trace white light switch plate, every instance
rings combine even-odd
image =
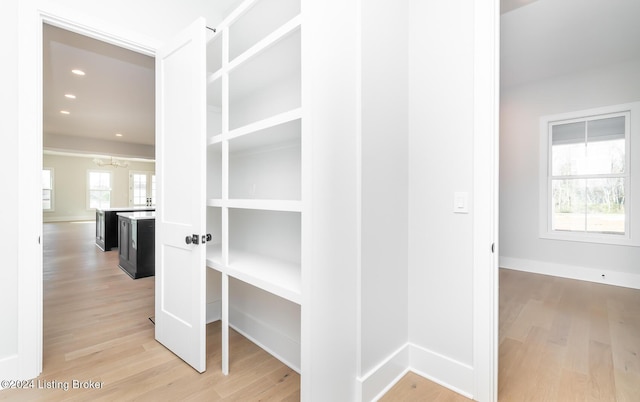
[[[465,213],[463,214],[469,213],[468,206],[468,192],[455,192],[454,195],[454,207],[453,212],[456,213]]]

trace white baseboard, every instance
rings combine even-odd
[[[409,344],[405,344],[379,364],[357,380],[359,389],[359,401],[377,401],[405,375],[409,370]]]
[[[206,308],[206,323],[208,324],[216,321],[221,320],[221,300],[217,300],[212,302],[207,303]]]
[[[45,214],[43,214],[43,223],[59,222],[63,222],[86,221],[95,221],[95,212],[93,215],[83,216],[48,216]]]
[[[407,343],[393,353],[382,362],[358,379],[359,400],[363,402],[377,401],[397,383],[406,373],[410,371],[447,388],[468,398],[472,399],[474,388],[474,369],[470,366],[411,343]]]
[[[502,268],[567,278],[618,286],[636,289],[640,289],[640,274],[601,269],[589,268],[577,266],[547,262],[507,257],[500,256],[498,265]]]
[[[471,399],[473,398],[474,386],[474,371],[473,367],[422,347],[414,344],[410,344],[410,371],[430,380],[464,396]]]
[[[237,309],[230,307],[229,312],[229,326],[285,364],[300,374],[300,361],[301,347],[300,343],[280,331],[257,319]]]
[[[18,355],[14,354],[0,359],[0,379],[5,380],[19,380],[18,373]],[[4,388],[0,385],[0,391]]]

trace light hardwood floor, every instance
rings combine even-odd
[[[230,375],[221,375],[221,334],[219,321],[207,325],[207,371],[201,375],[154,340],[154,326],[148,318],[154,316],[154,277],[133,280],[117,267],[118,251],[102,252],[94,244],[95,222],[83,223],[52,223],[44,225],[43,320],[43,373],[29,385],[34,388],[0,390],[0,401],[124,401],[128,400],[169,401],[187,400],[200,401],[298,401],[300,397],[300,375],[233,330],[230,331]],[[410,400],[402,387],[408,380],[402,380],[395,389],[388,393],[385,400],[390,401]],[[100,389],[73,389],[74,380],[84,383],[91,381],[102,384]],[[444,389],[424,379],[413,379],[421,382],[420,390],[430,390],[424,395],[432,395],[432,387]]]
[[[471,400],[456,393],[448,389],[430,381],[414,373],[410,372],[402,377],[400,381],[393,386],[392,389],[379,400],[381,402],[467,402]]]
[[[117,267],[117,251],[103,252],[94,246],[94,223],[57,223],[44,225],[44,348],[43,374],[33,382],[34,389],[12,389],[0,391],[0,400],[21,401],[141,400],[248,401],[299,401],[300,378],[298,374],[234,331],[230,331],[232,353],[230,376],[223,376],[220,371],[220,324],[215,322],[207,326],[207,372],[199,374],[154,340],[153,325],[149,319],[154,313],[154,277],[132,280]],[[640,401],[640,291],[501,269],[500,278],[500,351],[499,401]],[[380,401],[464,401],[468,399],[409,372]],[[67,384],[72,388],[74,380],[100,382],[102,389],[61,389]]]
[[[640,401],[640,290],[612,286],[502,269],[500,273],[500,300],[499,401]]]
[[[232,351],[229,376],[222,375],[220,369],[221,332],[219,322],[207,325],[207,371],[201,375],[154,340],[154,327],[149,318],[154,315],[154,277],[133,280],[117,267],[118,251],[102,252],[94,244],[95,223],[57,223],[44,225],[44,280],[43,284],[44,318],[43,372],[33,383],[34,389],[11,389],[0,391],[0,400],[21,401],[76,401],[93,400],[115,401],[134,400],[165,401],[191,400],[198,401],[255,401],[260,400],[299,401],[300,382],[298,374],[234,331],[230,331],[230,347]],[[74,380],[101,382],[102,389],[72,389]],[[69,388],[66,392],[62,387],[68,384]]]

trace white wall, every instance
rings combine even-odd
[[[473,213],[453,213],[453,193],[466,190],[473,200],[474,112],[474,1],[437,2],[343,1],[315,6],[312,21],[305,21],[305,32],[315,37],[306,61],[314,66],[306,93],[304,124],[309,124],[313,134],[313,195],[311,271],[313,288],[304,290],[311,298],[303,303],[303,317],[313,317],[306,340],[317,346],[310,355],[313,371],[301,380],[310,382],[308,398],[315,400],[372,400],[409,368],[468,396],[476,393],[475,374],[489,367],[473,367],[486,362],[474,362],[474,286]],[[333,10],[332,29],[322,34],[327,17],[321,10]],[[359,386],[354,397],[349,379],[356,374]],[[352,325],[354,301],[356,305],[357,329]],[[353,350],[358,351],[354,371]],[[350,296],[355,289],[358,300]]]
[[[361,2],[362,31],[361,36],[361,138],[360,142],[361,162],[361,274],[361,365],[360,376],[364,377],[363,400],[368,400],[381,390],[374,385],[378,382],[387,384],[403,372],[401,365],[391,368],[389,373],[378,373],[371,370],[389,358],[408,342],[408,272],[407,267],[408,235],[408,33],[409,12],[407,0],[398,1],[378,0]],[[383,23],[388,29],[379,29]]]
[[[53,0],[5,0],[0,18],[3,57],[1,81],[3,87],[0,103],[3,145],[0,150],[0,167],[2,171],[16,173],[3,175],[4,195],[1,206],[6,213],[0,233],[0,241],[4,263],[0,275],[0,309],[3,319],[0,335],[0,374],[2,378],[34,378],[38,373],[33,371],[34,362],[38,360],[38,334],[32,330],[18,342],[18,328],[37,328],[42,323],[30,315],[18,314],[24,309],[31,309],[34,300],[41,291],[41,275],[26,268],[37,265],[42,253],[38,240],[41,232],[38,226],[41,219],[39,196],[39,163],[33,163],[39,160],[41,134],[35,117],[39,64],[37,13],[38,8],[58,13],[91,26],[98,25],[121,33],[126,31],[146,45],[160,43],[199,16],[205,16],[214,24],[222,18],[215,12],[215,3],[207,0],[165,1],[137,1],[115,0],[111,1]],[[42,306],[33,306],[37,311]]]
[[[313,52],[320,62],[314,65],[329,79],[317,79],[323,86],[312,90],[327,91],[326,98],[311,90],[319,101],[308,120],[313,122],[314,148],[314,182],[318,196],[313,198],[315,211],[321,219],[315,222],[313,248],[324,253],[316,259],[331,257],[331,264],[315,264],[313,271],[337,272],[333,302],[339,301],[342,307],[330,325],[340,328],[343,340],[338,349],[349,352],[354,329],[348,324],[353,301],[348,295],[353,282],[353,263],[358,267],[356,282],[359,326],[356,333],[358,389],[356,395],[364,401],[372,400],[409,368],[468,396],[475,394],[474,347],[474,293],[473,206],[470,214],[453,214],[454,192],[465,191],[473,198],[474,84],[474,3],[470,0],[450,2],[424,2],[356,1],[358,9],[354,11],[344,0],[341,17],[362,29],[355,38],[360,47],[349,53],[353,32],[339,25],[324,37],[320,48],[329,53]],[[343,379],[350,373],[352,359],[332,353],[342,374],[333,373],[323,380],[341,379],[340,386],[330,393],[324,390],[320,400],[353,400]],[[343,29],[337,43],[331,43],[338,28]],[[352,85],[352,79],[356,84],[355,101]],[[355,246],[358,252],[355,261],[352,251]],[[327,241],[327,233],[335,238]]]
[[[500,185],[500,228],[501,266],[604,282],[637,287],[640,282],[640,248],[636,247],[542,239],[538,238],[539,218],[539,120],[541,116],[625,103],[640,100],[640,59],[597,69],[504,89],[501,94]],[[640,184],[638,178],[633,183],[636,189]],[[606,274],[606,279],[602,279],[601,274]]]
[[[302,401],[356,401],[357,354],[357,306],[358,226],[357,125],[357,6],[357,0],[328,0],[322,1],[302,1],[303,9],[302,51],[303,65],[307,70],[302,80],[303,132],[310,133],[308,152],[302,159],[311,163],[308,181],[303,177],[303,198],[309,202],[310,213],[302,215],[302,236],[310,241],[303,243],[303,267],[308,267],[302,274],[303,291],[302,316],[302,373]]]
[[[0,333],[0,378],[10,378],[16,371],[17,359],[13,358],[18,350],[17,322],[18,318],[18,285],[18,243],[15,231],[19,223],[17,190],[18,186],[18,177],[15,173],[18,165],[18,104],[17,63],[3,62],[0,66],[0,98],[0,131],[2,135],[2,146],[0,146],[0,171],[2,171],[3,195],[0,199],[0,210],[5,211],[0,229],[0,253],[3,257],[3,263],[0,269],[0,317],[2,317],[2,329]],[[0,15],[0,43],[8,61],[18,54],[18,0],[3,3]]]
[[[45,155],[43,157],[43,167],[54,169],[54,211],[43,213],[43,222],[81,220],[95,220],[95,209],[87,209],[87,175],[89,170],[99,170],[112,172],[112,180],[111,207],[129,207],[129,175],[131,171],[155,171],[155,162],[139,162],[129,161],[129,168],[118,168],[105,166],[101,167],[97,166],[90,157],[55,155]]]
[[[453,192],[469,192],[472,201],[473,169],[473,29],[474,25],[473,0],[427,2],[411,1],[409,49],[409,212],[409,338],[413,346],[412,364],[413,368],[462,392],[473,393],[473,269],[473,257],[472,214],[453,214]]]

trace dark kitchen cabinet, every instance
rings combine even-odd
[[[131,277],[136,279],[155,275],[155,212],[122,212],[117,214],[118,220],[118,241],[119,267]]]
[[[118,247],[118,236],[119,232],[118,225],[118,213],[126,212],[147,211],[155,211],[155,207],[126,207],[122,208],[116,208],[96,209],[96,244],[102,251],[109,251],[114,248]]]

